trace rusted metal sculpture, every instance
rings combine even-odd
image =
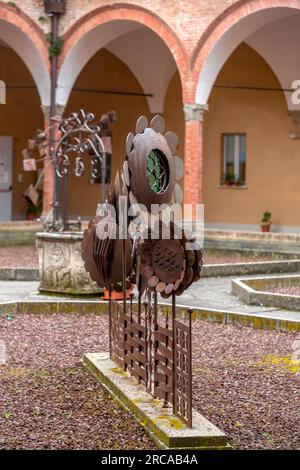
[[[101,183],[100,188],[100,201],[104,202],[106,193],[105,186],[106,164],[106,153],[102,138],[104,133],[108,128],[109,123],[116,121],[116,113],[113,111],[103,115],[99,121],[95,121],[95,115],[81,110],[76,113],[72,113],[64,119],[57,117],[51,119],[52,124],[46,131],[38,130],[36,133],[35,138],[28,141],[28,148],[23,151],[25,158],[30,158],[32,150],[38,150],[40,156],[40,160],[46,160],[46,165],[44,171],[50,165],[54,164],[55,170],[55,178],[53,208],[53,216],[46,220],[45,229],[49,232],[64,231],[70,228],[68,209],[69,193],[69,176],[72,159],[74,163],[73,169],[75,176],[79,177],[83,176],[85,169],[85,157],[89,158],[91,167],[90,174],[93,179],[100,179]],[[60,194],[60,181],[63,180],[63,195]],[[48,147],[50,147],[50,157],[46,156]],[[51,140],[53,134],[59,138]]]
[[[188,310],[187,322],[176,318],[176,296],[181,295],[187,287],[199,279],[202,265],[202,254],[200,248],[191,244],[195,239],[177,226],[175,219],[166,224],[160,214],[153,227],[145,229],[133,209],[135,203],[142,204],[143,217],[149,222],[151,204],[164,204],[167,209],[172,202],[181,202],[181,192],[177,189],[178,181],[183,175],[181,160],[175,154],[178,143],[177,135],[170,131],[164,135],[164,122],[162,116],[155,116],[152,120],[149,128],[147,118],[143,116],[138,119],[136,126],[136,134],[130,133],[126,141],[126,159],[123,165],[123,171],[118,172],[114,186],[107,197],[107,203],[85,231],[82,246],[82,255],[86,269],[94,280],[102,287],[109,289],[109,324],[110,356],[123,370],[128,372],[146,387],[147,391],[155,397],[164,400],[164,406],[173,405],[173,413],[189,426],[192,426],[192,374],[191,359],[192,355],[191,324],[192,311]],[[129,281],[136,285],[138,294],[137,303],[133,302],[134,293],[130,296],[130,301],[126,301],[126,286]],[[123,291],[123,302],[112,300],[111,291],[121,283]],[[164,316],[158,304],[158,294],[164,298],[171,297],[171,306],[164,306]],[[123,218],[124,210],[129,210],[129,218]]]

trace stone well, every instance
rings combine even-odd
[[[40,283],[39,290],[43,292],[48,292],[78,295],[97,294],[103,292],[96,283],[90,279],[90,275],[86,272],[83,261],[81,257],[81,242],[83,238],[83,232],[58,232],[54,233],[40,232],[36,234],[39,260],[39,275]]]

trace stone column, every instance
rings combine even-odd
[[[42,217],[44,218],[48,215],[52,208],[53,199],[54,193],[54,167],[53,163],[50,163],[49,154],[49,147],[47,150],[47,156],[45,160],[44,165],[45,171],[43,181],[43,210]],[[50,106],[41,106],[44,114],[44,128],[45,130],[49,129],[50,125]],[[56,111],[57,111],[56,115],[62,116],[65,108],[61,106],[57,106]],[[49,130],[47,133],[47,138],[49,138]]]
[[[184,190],[184,204],[190,204],[203,203],[203,118],[204,112],[208,109],[207,105],[193,104],[184,104],[185,124],[185,161]]]

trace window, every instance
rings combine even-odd
[[[223,152],[222,171],[222,175],[221,184],[228,186],[241,186],[245,185],[246,169],[246,134],[223,134],[222,138],[223,142]]]

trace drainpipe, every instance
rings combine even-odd
[[[52,117],[56,115],[56,95],[57,73],[57,55],[53,55],[51,59],[51,100],[50,113],[50,117]],[[57,13],[53,13],[51,19],[51,32],[54,43],[57,40],[58,36],[58,24],[59,14]]]
[[[56,133],[51,120],[56,114],[56,92],[57,80],[58,58],[57,54],[51,57],[51,79],[50,124],[51,126],[49,139],[50,143],[50,157],[54,157]],[[58,35],[58,23],[60,14],[64,13],[66,8],[65,0],[44,0],[45,11],[47,15],[51,15],[51,29],[52,39],[54,43],[57,41]],[[54,224],[58,220],[59,214],[59,179],[56,173],[54,165],[54,184],[53,207],[53,220]]]

